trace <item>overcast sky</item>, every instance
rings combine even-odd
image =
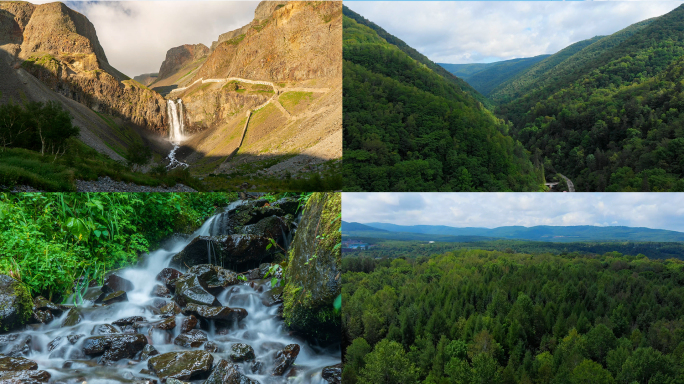
[[[673,230],[684,232],[684,193],[342,193],[342,216],[344,221],[361,223],[382,222],[403,225],[445,225],[455,227],[482,227],[491,228],[516,225],[527,226],[545,225],[560,226],[582,225],[643,227]]]
[[[588,1],[571,2],[549,1],[401,1],[387,2],[365,1],[345,1],[345,5],[399,38],[435,62],[444,63],[464,63],[489,62],[554,53],[573,43],[599,35],[610,35],[636,22],[667,13],[680,5],[683,1],[602,1],[598,2]]]
[[[169,49],[180,45],[202,43],[208,46],[221,34],[238,28],[252,21],[258,1],[80,1],[66,2],[69,7],[85,15],[95,26],[99,40],[104,49],[110,64],[130,77],[145,73],[157,72]]]

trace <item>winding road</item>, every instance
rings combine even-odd
[[[569,191],[570,192],[575,192],[575,188],[573,183],[570,179],[565,176],[561,174],[558,174],[566,181]]]

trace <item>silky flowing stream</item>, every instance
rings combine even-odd
[[[83,354],[83,343],[86,338],[93,335],[94,327],[105,324],[111,324],[118,319],[134,316],[141,316],[145,318],[142,326],[134,331],[116,327],[120,332],[136,332],[146,335],[149,342],[162,354],[167,352],[203,349],[203,347],[186,348],[173,344],[173,339],[180,333],[178,325],[171,331],[149,330],[148,324],[157,322],[162,319],[157,310],[164,301],[168,303],[172,299],[153,296],[152,291],[159,282],[155,278],[162,269],[169,266],[172,257],[198,236],[215,235],[217,225],[211,225],[226,213],[212,216],[194,234],[187,236],[178,236],[159,249],[146,256],[137,267],[118,271],[117,275],[131,281],[135,288],[127,293],[128,301],[107,305],[96,305],[87,302],[80,306],[83,319],[76,325],[62,327],[62,321],[67,317],[67,310],[62,316],[47,324],[33,325],[32,329],[20,332],[19,341],[29,335],[31,350],[25,357],[38,363],[39,369],[48,371],[51,375],[50,382],[75,383],[107,383],[134,382],[142,380],[159,380],[155,375],[140,373],[147,368],[147,362],[124,359],[111,366],[98,365],[97,358],[90,358]],[[340,344],[323,347],[313,345],[289,332],[283,321],[278,318],[278,306],[265,306],[260,298],[271,288],[270,278],[261,280],[253,280],[228,287],[216,296],[221,305],[233,308],[244,308],[248,313],[247,317],[233,324],[231,328],[218,331],[212,321],[209,330],[205,330],[209,341],[219,346],[222,352],[213,353],[215,366],[221,358],[231,362],[229,355],[231,346],[236,343],[244,343],[253,347],[257,360],[264,361],[267,367],[274,352],[290,344],[297,344],[302,348],[292,367],[284,377],[252,373],[249,362],[237,363],[245,375],[262,383],[307,383],[324,384],[328,382],[321,378],[322,368],[341,363]],[[59,347],[50,351],[47,344],[61,336],[63,340]],[[73,344],[66,342],[67,336],[84,335]],[[2,352],[6,353],[17,346],[9,344]],[[225,211],[242,203],[237,201]],[[74,302],[71,297],[66,303]],[[197,380],[193,383],[200,383],[204,380]]]

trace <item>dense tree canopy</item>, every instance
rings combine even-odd
[[[509,126],[490,112],[457,82],[448,80],[442,75],[411,57],[395,45],[388,43],[372,29],[345,16],[343,53],[344,59],[344,172],[347,190],[388,191],[461,191],[537,190],[541,182],[541,171],[533,167],[524,148],[507,134]]]
[[[579,191],[684,191],[684,72],[684,31],[681,27],[684,7],[680,7],[659,18],[638,23],[612,35],[599,39],[568,57],[561,55],[562,51],[533,67],[517,79],[517,83],[503,86],[491,96],[502,103],[497,109],[500,116],[513,122],[512,134],[534,154],[535,160],[543,161],[548,171],[559,171],[572,179]]]
[[[477,250],[462,250],[428,258],[398,259],[375,266],[371,272],[346,272],[343,276],[343,334],[345,345],[343,380],[347,383],[385,382],[392,383],[625,383],[677,383],[684,379],[684,287],[684,263],[680,260],[650,260],[642,256],[627,256],[614,252],[600,256],[580,255],[522,254]]]

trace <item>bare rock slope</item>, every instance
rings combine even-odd
[[[242,28],[222,34],[212,45],[206,57],[194,57],[185,61],[176,72],[153,84],[154,89],[164,90],[168,99],[182,98],[186,113],[185,121],[188,132],[194,134],[185,144],[182,155],[196,173],[215,173],[217,168],[223,173],[242,172],[247,168],[271,175],[312,171],[320,163],[342,157],[342,4],[335,1],[305,2],[263,1],[256,7],[254,20]]]

